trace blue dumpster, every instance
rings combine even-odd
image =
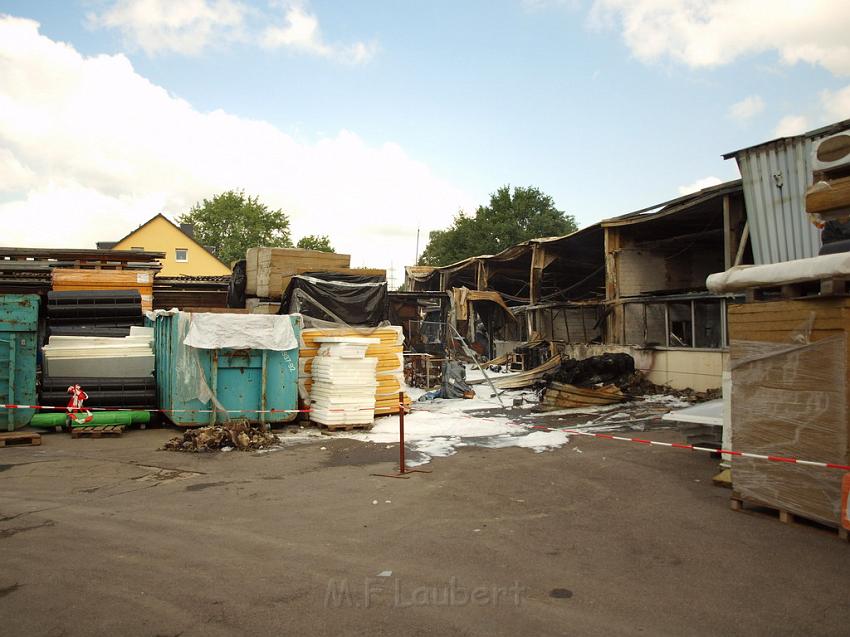
[[[213,424],[235,419],[246,419],[252,423],[273,425],[294,420],[297,416],[298,349],[283,351],[255,349],[199,349],[184,345],[191,313],[179,312],[175,314],[159,316],[148,324],[154,327],[156,379],[158,406],[175,425],[187,427]],[[289,316],[297,340],[300,335],[300,317]]]
[[[1,294],[0,299],[0,403],[34,405],[36,401],[36,378],[37,332],[39,305],[39,297],[35,295],[11,294]],[[7,431],[13,431],[28,424],[34,413],[34,409],[12,409],[0,408],[0,430],[5,426]]]

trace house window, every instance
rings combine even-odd
[[[188,249],[184,248],[177,248],[175,254],[175,260],[178,262],[188,262]]]

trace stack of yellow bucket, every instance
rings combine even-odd
[[[375,415],[396,414],[399,410],[399,392],[404,390],[403,357],[403,334],[401,326],[387,326],[373,329],[325,328],[310,328],[302,330],[299,355],[299,395],[302,401],[309,404],[310,392],[312,385],[312,364],[319,347],[315,339],[322,336],[349,336],[375,338],[380,339],[380,343],[370,345],[366,352],[366,357],[374,357],[378,359],[377,370],[378,385],[376,395]],[[405,393],[403,402],[409,406],[410,398]]]

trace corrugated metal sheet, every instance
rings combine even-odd
[[[780,140],[769,144],[739,152],[736,157],[743,180],[744,195],[755,263],[760,265],[816,256],[821,245],[819,232],[805,215],[805,191],[811,183],[810,156],[812,142],[810,138],[801,137]]]
[[[743,187],[755,263],[760,265],[816,256],[821,246],[820,233],[807,217],[805,210],[805,192],[812,182],[810,155],[814,141],[850,128],[850,119],[794,137],[782,138],[724,155],[725,159],[735,156],[743,179]]]

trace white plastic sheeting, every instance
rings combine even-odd
[[[752,266],[738,266],[724,272],[712,274],[707,277],[706,286],[712,293],[723,293],[741,291],[755,287],[766,287],[839,277],[850,276],[850,253],[838,253],[768,265]]]
[[[189,327],[187,335],[183,343],[188,346],[199,349],[214,349],[225,348],[282,351],[297,349],[298,345],[289,315],[218,314],[214,313],[190,313],[189,318]]]

